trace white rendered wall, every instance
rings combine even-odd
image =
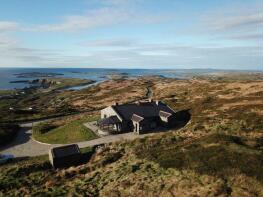
[[[106,115],[106,119],[107,118],[111,116],[117,116],[121,122],[122,120],[119,116],[111,106],[108,107],[101,110],[101,119],[105,118]]]

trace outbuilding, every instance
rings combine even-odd
[[[59,147],[51,148],[49,152],[49,158],[51,165],[55,168],[63,168],[72,166],[77,165],[81,163],[81,156],[82,156],[79,148],[77,144],[73,144],[71,145],[61,146]]]

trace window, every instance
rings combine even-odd
[[[162,116],[160,116],[160,117],[163,122],[168,122],[168,119]]]

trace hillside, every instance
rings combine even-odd
[[[212,134],[204,137],[196,138],[181,134],[170,133],[158,135],[152,138],[141,139],[131,142],[126,142],[110,145],[101,152],[95,155],[90,162],[81,166],[58,171],[52,170],[46,158],[38,158],[22,161],[14,164],[10,164],[1,167],[0,183],[0,188],[3,196],[26,195],[30,195],[37,196],[42,194],[53,195],[64,195],[68,194],[92,196],[172,196],[176,195],[183,196],[192,196],[195,194],[202,196],[229,196],[227,195],[240,196],[246,194],[249,196],[263,196],[262,151],[262,138],[252,139],[220,134]]]
[[[167,79],[152,77],[145,77],[137,80],[128,79],[122,80],[112,80],[104,82],[94,87],[74,92],[56,93],[51,102],[63,94],[67,103],[73,108],[87,109],[91,106],[95,110],[114,102],[127,102],[146,97],[147,89],[151,89],[154,99],[161,100],[173,107],[176,111],[187,110],[191,113],[191,120],[186,126],[178,130],[173,130],[141,139],[110,144],[101,151],[95,154],[90,161],[80,166],[61,170],[52,170],[46,157],[27,158],[0,166],[0,196],[36,196],[45,195],[50,196],[54,195],[61,196],[66,195],[79,196],[197,196],[263,196],[263,112],[263,79],[240,79],[230,80],[222,78],[218,79],[205,78],[185,80]],[[64,122],[71,122],[70,118]]]

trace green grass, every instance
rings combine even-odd
[[[73,143],[95,139],[97,138],[96,134],[84,126],[83,123],[96,120],[99,118],[96,116],[92,117],[89,117],[78,120],[75,120],[57,128],[51,130],[42,134],[35,128],[39,128],[36,126],[33,130],[33,138],[41,142],[53,144],[64,144]]]
[[[8,95],[13,94],[17,91],[15,90],[0,90],[0,96],[3,95]]]
[[[51,85],[51,89],[60,89],[72,87],[77,86],[92,84],[94,82],[91,80],[86,79],[72,78],[50,78],[47,80],[51,81],[55,81],[60,82],[60,84],[56,84],[52,86]]]

